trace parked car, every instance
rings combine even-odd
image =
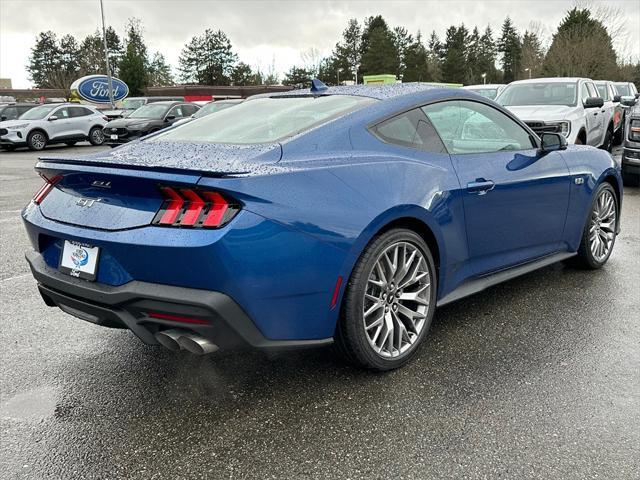
[[[48,181],[21,214],[34,249],[26,255],[45,303],[94,324],[131,329],[143,342],[202,354],[243,345],[267,350],[336,344],[346,359],[362,367],[384,371],[401,366],[414,355],[428,331],[437,305],[444,305],[540,267],[570,258],[585,268],[598,269],[608,261],[616,239],[622,195],[620,167],[607,152],[586,146],[569,146],[561,134],[544,132],[540,138],[511,112],[472,92],[413,83],[328,88],[315,79],[311,90],[272,93],[111,151],[83,157],[42,158],[35,168]]]
[[[585,78],[543,78],[517,81],[510,83],[495,100],[520,118],[539,135],[543,133],[559,133],[565,136],[570,144],[584,144],[612,149],[613,127],[605,123],[606,119],[603,111],[604,101],[600,96],[593,81]]]
[[[640,186],[640,104],[636,104],[628,110],[626,117],[625,133],[627,132],[624,138],[622,161],[622,176],[626,185],[633,186]]]
[[[158,96],[152,97],[130,97],[123,100],[120,108],[114,110],[110,109],[105,109],[101,111],[110,119],[122,118],[127,116],[134,111],[139,108],[150,103],[165,101],[172,101],[183,102],[185,101],[184,97]]]
[[[12,150],[17,147],[26,146],[32,150],[41,150],[50,144],[64,143],[71,146],[80,141],[88,140],[92,145],[100,145],[104,143],[103,128],[107,122],[107,118],[101,114],[93,107],[85,105],[71,104],[45,104],[31,109],[21,115],[19,119],[7,121],[0,123],[0,147],[5,150]]]
[[[626,115],[630,108],[635,105],[640,95],[637,90],[635,84],[631,82],[615,82],[614,85],[616,91],[621,97],[621,103],[623,110],[623,125],[626,125]]]
[[[33,108],[38,106],[38,104],[32,103],[16,103],[0,106],[0,122],[10,120],[14,120],[20,117],[20,115]]]
[[[474,92],[486,98],[493,100],[497,99],[496,98],[506,85],[504,84],[484,84],[480,85],[472,85],[461,87]]]
[[[226,100],[222,100],[214,101],[209,102],[204,105],[195,113],[189,117],[179,120],[174,123],[175,126],[186,123],[194,119],[201,118],[212,113],[223,110],[225,109],[243,102],[245,99],[230,99]]]
[[[600,97],[604,99],[604,103],[602,110],[605,119],[604,124],[613,126],[613,143],[617,145],[622,142],[624,128],[623,115],[623,107],[621,103],[621,97],[617,92],[612,81],[594,81]]]
[[[172,125],[177,121],[183,118],[189,117],[199,110],[199,106],[189,103],[167,101],[148,103],[139,108],[125,118],[117,119],[111,121],[105,126],[104,131],[108,145],[116,146],[139,138],[145,135],[155,132]]]

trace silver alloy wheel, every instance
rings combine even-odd
[[[615,237],[616,217],[616,202],[612,193],[608,190],[603,190],[598,197],[595,203],[591,216],[589,231],[589,245],[592,256],[596,261],[601,262],[607,258],[611,251]]]
[[[34,149],[40,150],[44,148],[46,144],[46,140],[44,135],[41,133],[37,132],[32,134],[31,139],[31,143]]]
[[[96,128],[93,132],[92,136],[94,143],[98,144],[102,144],[104,141],[104,134],[102,130]]]
[[[431,294],[431,281],[426,259],[422,252],[413,244],[402,241],[390,245],[379,255],[368,278],[363,303],[363,319],[365,332],[370,345],[377,354],[384,358],[394,358],[406,353],[414,346],[426,322]]]

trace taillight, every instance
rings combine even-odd
[[[240,211],[240,205],[221,193],[212,191],[192,188],[185,188],[173,186],[160,186],[160,191],[164,198],[163,204],[152,221],[153,225],[180,227],[205,228],[218,228],[229,222]]]
[[[36,192],[33,198],[33,202],[38,205],[41,204],[44,199],[50,192],[54,187],[62,178],[60,174],[49,179],[43,175],[41,175],[45,182],[43,186]]]

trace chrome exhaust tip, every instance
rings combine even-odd
[[[164,330],[159,332],[154,335],[155,339],[162,345],[168,349],[174,351],[178,351],[182,348],[178,341],[180,337],[186,334],[185,330],[175,329],[171,329],[169,330]]]
[[[177,340],[180,347],[196,355],[203,355],[215,352],[220,348],[218,346],[207,339],[194,333],[182,333]]]

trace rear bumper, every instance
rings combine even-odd
[[[145,344],[158,344],[153,335],[160,330],[174,328],[191,330],[209,339],[222,348],[230,349],[248,347],[268,350],[316,347],[332,344],[333,338],[306,340],[271,340],[266,338],[242,309],[231,297],[219,292],[135,281],[119,286],[110,286],[74,278],[48,266],[41,255],[34,251],[28,251],[26,257],[43,299],[48,306],[57,306],[66,313],[102,326],[131,329]],[[194,324],[148,317],[150,312],[192,318],[205,324]]]

